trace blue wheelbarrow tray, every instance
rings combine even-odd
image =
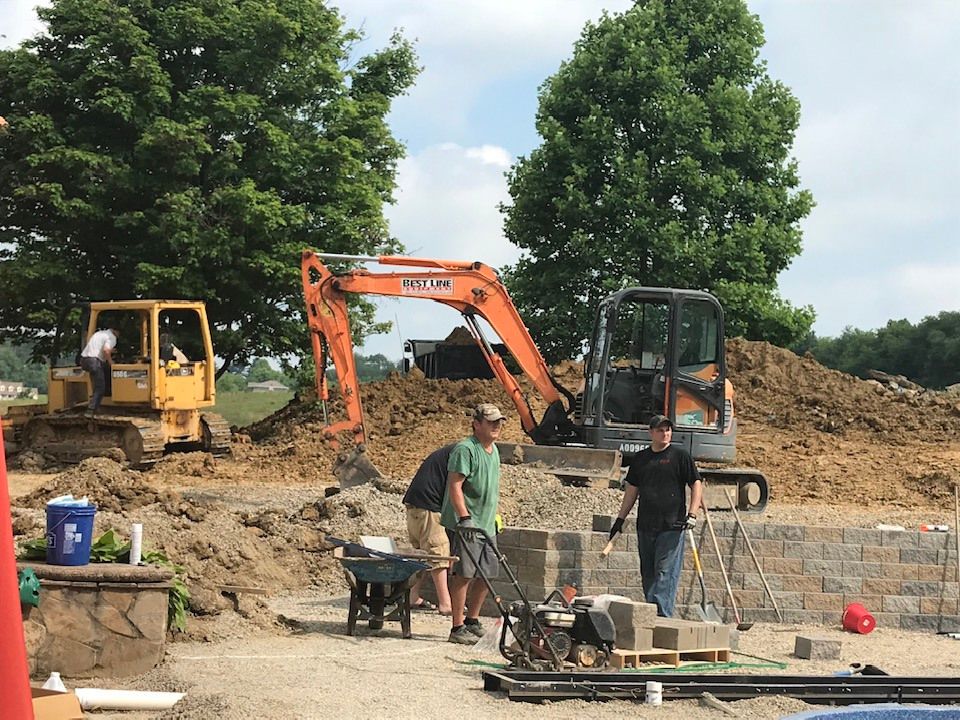
[[[411,628],[410,590],[424,571],[438,566],[436,562],[447,558],[419,555],[398,555],[396,559],[369,556],[363,557],[352,554],[349,548],[335,547],[334,556],[341,564],[351,591],[347,630],[348,635],[354,635],[357,620],[367,620],[371,630],[381,630],[385,621],[400,622],[404,639],[412,637]]]

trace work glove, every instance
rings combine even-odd
[[[682,530],[694,530],[696,526],[697,520],[696,515],[692,514],[688,514],[682,526]]]
[[[504,522],[502,516],[498,513],[495,517],[495,529],[497,534],[499,534],[503,531],[504,527]]]
[[[476,528],[471,516],[468,515],[463,517],[459,518],[457,526],[461,528]]]
[[[611,540],[618,534],[623,530],[624,519],[618,517],[614,522],[610,530],[608,539]]]

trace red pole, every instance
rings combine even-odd
[[[25,641],[22,622],[10,510],[10,504],[2,435],[0,435],[0,697],[4,706],[3,717],[12,720],[34,720],[32,707]]]

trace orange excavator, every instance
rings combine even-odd
[[[576,394],[561,385],[552,374],[495,271],[484,263],[394,256],[361,256],[302,252],[302,279],[315,362],[318,399],[325,403],[329,396],[326,373],[330,360],[336,370],[347,419],[327,422],[325,438],[339,447],[347,445],[334,472],[343,488],[380,476],[366,454],[366,435],[347,306],[348,294],[364,294],[432,300],[460,311],[496,379],[502,384],[516,408],[522,428],[534,444],[499,444],[505,462],[533,462],[551,467],[556,474],[579,480],[619,478],[621,463],[649,445],[648,422],[654,414],[665,414],[674,422],[674,443],[687,448],[698,462],[730,464],[734,461],[736,429],[732,386],[725,376],[723,311],[715,297],[701,291],[640,287],[615,292],[600,302],[584,366],[584,378]],[[700,468],[709,486],[733,490],[740,509],[758,511],[766,507],[769,491],[765,477],[754,469]],[[477,318],[483,318],[506,345],[517,364],[548,405],[538,421],[519,384],[484,335]],[[323,262],[375,263],[404,269],[374,273],[363,268],[335,274]]]

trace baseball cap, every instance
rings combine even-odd
[[[492,422],[502,420],[506,420],[506,416],[504,416],[496,405],[489,403],[481,403],[474,408],[473,418],[476,420],[486,420]]]
[[[649,429],[653,430],[660,427],[664,425],[668,425],[672,429],[673,425],[671,420],[667,417],[659,414],[652,417],[649,423]]]

